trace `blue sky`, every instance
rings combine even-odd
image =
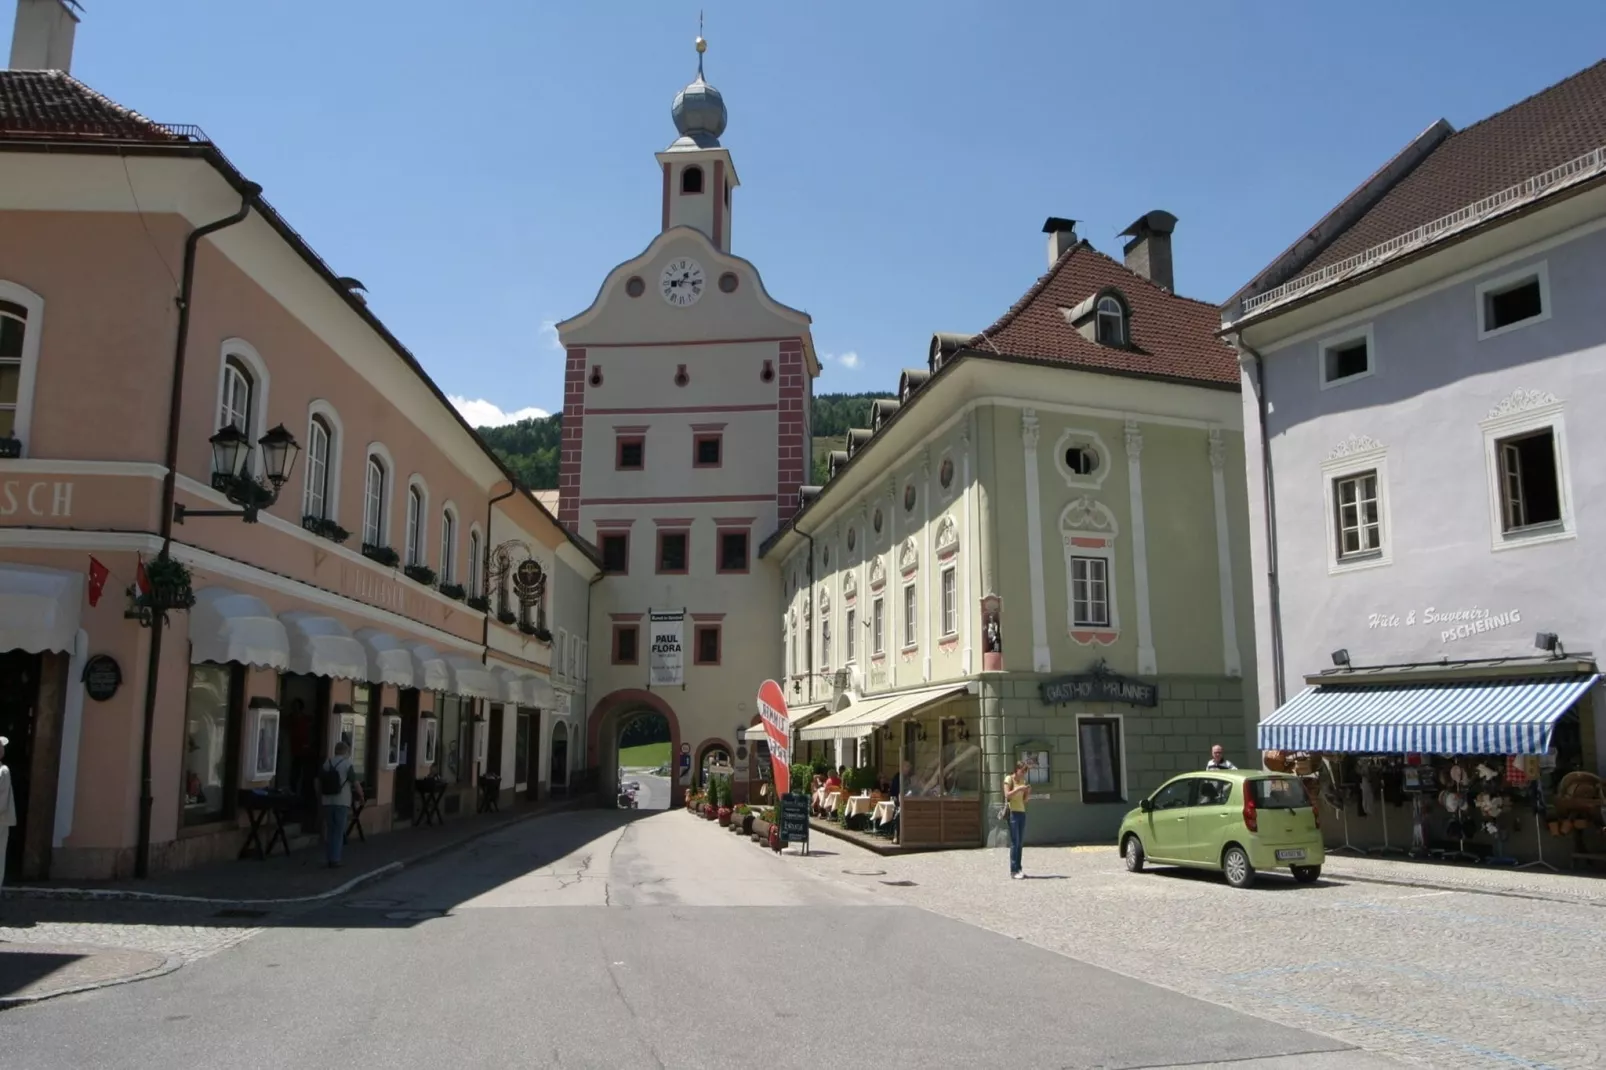
[[[898,368],[922,363],[931,332],[985,328],[1045,269],[1043,218],[1070,215],[1097,248],[1119,255],[1118,232],[1143,212],[1162,207],[1179,216],[1175,250],[1178,291],[1219,302],[1402,145],[1441,116],[1462,127],[1602,58],[1606,3],[1352,0],[1344,4],[1037,0],[816,0],[806,5],[706,0],[707,72],[731,110],[725,138],[743,182],[734,205],[734,251],[756,263],[776,298],[809,311],[826,369],[815,392],[894,388]],[[640,252],[659,228],[660,186],[653,154],[674,138],[668,103],[694,72],[698,1],[398,0],[88,0],[73,72],[96,89],[160,122],[200,124],[337,271],[363,279],[373,306],[445,389],[479,419],[560,404],[562,362],[549,324],[585,309],[610,267]]]

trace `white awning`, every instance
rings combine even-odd
[[[292,610],[279,615],[290,641],[290,672],[339,679],[366,681],[368,677],[368,661],[363,645],[356,640],[346,626],[333,618],[302,610]]]
[[[803,729],[799,737],[805,741],[867,737],[891,720],[923,710],[969,690],[966,684],[954,684],[940,687],[926,688],[853,704]]]
[[[529,675],[526,680],[528,691],[527,705],[547,709],[556,709],[559,704],[557,694],[548,680],[544,677],[537,675]]]
[[[443,692],[451,690],[451,673],[444,656],[426,644],[413,644],[408,649],[414,674],[414,686],[423,691]]]
[[[83,574],[33,566],[8,565],[0,569],[0,651],[19,649],[31,653],[49,651],[73,653],[80,624],[81,605],[83,598]]]
[[[827,703],[800,707],[789,711],[789,722],[794,733],[802,726],[818,719],[829,707]],[[743,739],[750,742],[766,741],[768,738],[765,726],[762,722],[744,730]]]
[[[500,685],[499,694],[497,700],[517,705],[525,701],[525,686],[521,675],[508,668],[500,666],[493,666],[490,671]]]
[[[405,689],[415,687],[415,673],[412,656],[402,642],[388,633],[369,628],[362,628],[355,631],[354,636],[362,646],[366,655],[368,670],[367,682],[374,684],[389,684]]]
[[[192,662],[238,663],[285,671],[290,665],[290,645],[286,629],[265,603],[254,596],[219,587],[210,587],[196,593],[196,603],[188,612]]]
[[[453,694],[502,702],[504,694],[504,686],[498,677],[482,664],[457,655],[448,655],[445,659],[450,678],[446,691]]]

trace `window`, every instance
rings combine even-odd
[[[917,585],[910,583],[903,588],[903,639],[905,648],[912,648],[918,643],[917,623]]]
[[[1548,319],[1550,314],[1547,264],[1541,263],[1483,283],[1476,288],[1479,320],[1479,338],[1483,339]]]
[[[1124,346],[1127,340],[1124,308],[1119,300],[1113,297],[1107,296],[1099,299],[1097,303],[1097,315],[1096,338],[1098,344],[1112,346]]]
[[[884,641],[884,624],[885,620],[884,609],[884,598],[879,596],[873,600],[872,609],[872,655],[877,656],[883,655],[885,650]]]
[[[1121,721],[1117,718],[1078,718],[1078,743],[1081,777],[1081,796],[1084,803],[1120,802],[1124,797],[1122,782]]]
[[[696,626],[695,663],[699,665],[719,665],[721,658],[721,627],[717,625],[705,625]]]
[[[821,621],[821,653],[820,666],[822,671],[830,671],[832,659],[831,637],[832,633],[830,619],[828,615]]]
[[[441,536],[440,583],[450,584],[455,581],[456,518],[451,509],[443,510]]]
[[[856,657],[856,609],[851,607],[846,610],[845,619],[845,634],[844,638],[845,646],[845,663],[852,664]]]
[[[1108,627],[1110,623],[1107,580],[1107,560],[1102,557],[1072,556],[1071,561],[1072,619],[1074,624],[1079,626]]]
[[[949,566],[942,569],[940,577],[940,596],[941,634],[946,637],[955,635],[957,630],[956,619],[956,570],[954,566]]]
[[[16,434],[20,428],[21,389],[24,366],[24,343],[27,336],[27,308],[11,301],[0,300],[0,437],[21,437]]]
[[[1382,547],[1377,470],[1369,470],[1335,480],[1333,486],[1338,558],[1343,559],[1380,553]]]
[[[1562,522],[1562,513],[1554,430],[1544,429],[1500,440],[1497,444],[1503,508],[1503,531],[1511,532]]]
[[[627,625],[616,625],[614,631],[614,640],[613,663],[617,665],[633,665],[637,663],[639,627],[633,624]]]
[[[332,434],[323,416],[313,416],[310,422],[307,452],[304,515],[320,519],[327,519],[330,503],[329,485],[330,473],[330,453]]]
[[[1370,375],[1374,371],[1372,330],[1369,325],[1363,329],[1323,341],[1319,346],[1320,368],[1320,381],[1323,388]]]
[[[219,430],[230,425],[234,426],[250,441],[252,429],[250,418],[253,388],[253,380],[243,361],[230,355],[224,362],[220,408],[217,426]]]
[[[681,531],[673,532],[659,531],[658,562],[657,571],[661,574],[683,574],[687,572],[688,545],[688,533]]]
[[[603,569],[605,573],[628,574],[628,533],[609,533],[601,536],[601,546],[603,561]]]
[[[229,665],[199,664],[191,667],[185,718],[182,769],[183,825],[204,824],[223,819],[232,813],[238,747],[236,738],[238,719],[232,715],[238,698],[235,675]]]
[[[950,458],[944,458],[939,467],[939,482],[941,487],[945,490],[949,489],[953,482],[955,471],[954,461]]]
[[[1065,465],[1073,473],[1077,475],[1090,475],[1096,471],[1099,459],[1097,452],[1087,445],[1075,445],[1066,449],[1064,456]]]
[[[617,449],[616,468],[622,470],[641,470],[644,466],[644,438],[640,436],[624,436],[617,439]]]
[[[1188,808],[1192,803],[1194,780],[1178,780],[1165,785],[1150,798],[1154,810],[1167,810]]]
[[[363,544],[376,547],[384,544],[384,517],[387,473],[384,463],[379,457],[370,455],[367,462],[365,485],[365,501],[363,527]]]
[[[722,436],[718,434],[698,434],[694,440],[694,467],[720,467],[722,462]]]
[[[693,165],[683,168],[681,175],[681,193],[686,195],[701,194],[704,188],[704,175],[701,167]]]
[[[407,565],[423,565],[424,524],[424,496],[420,487],[414,485],[408,487],[405,544],[405,561]]]
[[[448,784],[457,784],[466,774],[469,764],[465,759],[467,748],[463,737],[471,732],[473,723],[473,706],[477,700],[437,693],[436,706],[438,713],[439,738],[437,743],[436,770]]]
[[[748,531],[724,531],[719,533],[719,564],[718,571],[722,573],[733,573],[746,572],[748,568]]]
[[[467,592],[469,596],[476,597],[482,595],[481,584],[482,553],[480,532],[471,530],[468,547],[468,577]]]

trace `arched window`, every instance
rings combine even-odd
[[[423,491],[416,483],[408,487],[405,541],[405,564],[410,565],[422,565],[424,549],[424,522],[425,504]]]
[[[1097,342],[1102,345],[1121,346],[1127,344],[1127,334],[1125,310],[1120,301],[1113,297],[1107,296],[1099,299],[1097,306]]]
[[[701,167],[693,165],[684,168],[681,175],[681,194],[702,194],[704,187],[704,176]]]
[[[20,436],[26,416],[22,386],[25,379],[32,380],[24,351],[28,336],[28,308],[19,303],[0,298],[0,438]]]
[[[305,500],[303,514],[319,520],[328,518],[331,504],[330,482],[331,445],[334,438],[330,426],[322,416],[313,416],[310,421],[307,449]]]
[[[439,579],[441,583],[448,584],[455,581],[455,553],[457,520],[454,511],[449,507],[443,510],[442,519],[441,552]]]
[[[252,438],[251,414],[253,399],[253,379],[244,362],[231,355],[224,361],[222,391],[217,426],[218,431],[233,424],[249,442]]]
[[[387,471],[384,463],[378,456],[370,455],[366,466],[363,530],[363,541],[365,545],[377,547],[383,545],[383,524],[387,486]]]
[[[470,597],[479,597],[482,593],[482,557],[481,534],[475,530],[470,533],[468,548],[468,575],[467,592]]]

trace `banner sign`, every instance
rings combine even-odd
[[[758,711],[765,727],[775,787],[777,795],[785,796],[789,791],[790,757],[790,720],[783,692],[779,684],[772,680],[766,680],[759,690],[757,697]]]
[[[1154,708],[1157,704],[1157,689],[1155,685],[1129,679],[1104,671],[1096,671],[1091,673],[1067,676],[1044,682],[1040,685],[1043,704],[1054,705],[1081,702],[1117,703]]]
[[[684,609],[669,610],[650,610],[649,615],[649,688],[684,686],[684,648],[683,639]]]

